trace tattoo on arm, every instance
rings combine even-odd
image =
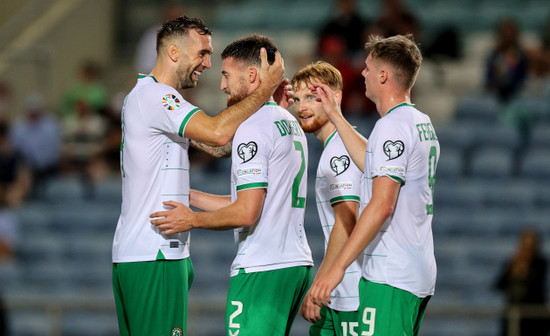
[[[198,141],[191,139],[190,144],[191,142],[191,146],[195,148],[203,151],[214,157],[219,158],[226,158],[231,156],[231,150],[232,142],[227,143],[225,146],[215,147],[210,146]]]

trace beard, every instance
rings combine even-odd
[[[176,71],[177,76],[178,80],[178,90],[188,89],[189,88],[193,88],[197,85],[197,81],[193,79],[194,69],[184,69],[183,67],[179,67]]]
[[[248,96],[248,93],[244,85],[241,85],[239,89],[234,93],[230,93],[226,92],[227,96],[227,107],[230,107],[236,104],[244,99]]]
[[[300,125],[305,133],[313,133],[317,131],[322,127],[328,122],[328,118],[323,114],[321,115],[317,115],[307,119],[307,123],[304,123],[303,119],[298,118]]]

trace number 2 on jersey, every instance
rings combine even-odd
[[[299,191],[299,187],[304,174],[305,168],[305,161],[304,150],[301,142],[297,141],[293,141],[295,149],[301,153],[301,164],[300,169],[298,173],[294,179],[292,189],[292,207],[297,208],[305,208],[305,197],[298,197]]]

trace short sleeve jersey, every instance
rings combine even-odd
[[[234,229],[237,246],[237,255],[231,267],[231,276],[235,276],[243,268],[247,273],[273,270],[296,266],[314,265],[304,229],[304,221],[307,185],[307,167],[308,149],[305,135],[295,118],[287,111],[274,103],[267,103],[238,127],[233,141],[232,150],[231,193],[232,201],[236,200],[240,191],[255,188],[264,188],[266,192],[262,211],[259,219],[253,226]]]
[[[343,201],[359,202],[360,196],[362,173],[352,160],[343,143],[339,134],[335,131],[327,140],[318,165],[315,188],[318,213],[325,239],[325,252],[335,220],[333,205]],[[343,280],[332,292],[329,307],[339,311],[357,311],[359,303],[358,287],[361,276],[361,260],[356,260],[347,268]]]
[[[366,249],[363,263],[362,276],[373,282],[386,284],[409,292],[421,298],[434,294],[436,278],[436,266],[432,232],[433,202],[433,190],[435,179],[435,171],[440,151],[439,142],[429,117],[419,111],[413,105],[401,104],[391,110],[377,122],[369,138],[365,160],[365,199],[367,203],[371,199],[373,178],[386,176],[401,184],[400,190],[394,212],[386,221],[377,235]]]
[[[174,88],[158,82],[154,77],[140,75],[136,85],[126,98],[122,111],[122,134],[121,153],[122,199],[121,214],[119,218],[114,237],[112,254],[113,262],[132,262],[165,259],[174,260],[189,257],[189,233],[165,235],[150,222],[149,214],[167,209],[162,202],[170,200],[189,205],[189,161],[188,156],[189,140],[183,136],[187,122],[200,109],[188,103]]]

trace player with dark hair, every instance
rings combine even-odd
[[[310,283],[312,260],[304,229],[305,199],[307,187],[307,159],[308,155],[306,138],[296,119],[272,100],[266,98],[264,106],[240,125],[233,140],[231,178],[231,196],[219,196],[191,190],[190,205],[206,212],[193,212],[182,203],[166,202],[173,210],[154,213],[152,223],[166,234],[189,231],[194,228],[217,230],[234,229],[238,252],[231,266],[226,311],[226,334],[243,336],[252,335],[288,335],[303,298]],[[227,95],[227,106],[234,106],[256,91],[260,85],[258,58],[261,48],[266,49],[268,54],[276,54],[276,49],[270,39],[257,35],[252,35],[233,42],[222,53],[222,73],[221,88]]]
[[[325,237],[325,256],[317,274],[318,277],[329,269],[351,233],[356,223],[360,199],[361,172],[351,159],[334,125],[327,119],[313,83],[324,83],[334,92],[336,103],[341,104],[343,85],[341,72],[327,62],[320,61],[308,65],[299,70],[291,80],[294,96],[295,111],[304,132],[313,133],[323,145],[324,149],[319,160],[315,185],[316,200],[320,223]],[[313,323],[309,332],[310,336],[331,335],[343,336],[357,334],[357,313],[359,302],[358,284],[361,277],[361,263],[357,259],[347,268],[344,278],[331,294],[331,303],[326,308],[315,305],[308,297],[303,301],[301,312],[304,318]]]
[[[163,201],[174,200],[189,205],[189,166],[188,151],[191,140],[199,142],[205,146],[225,146],[232,139],[239,125],[261,107],[271,96],[282,80],[284,70],[283,61],[277,52],[272,66],[267,65],[265,50],[258,54],[261,65],[257,67],[258,85],[257,89],[240,102],[211,117],[197,107],[186,101],[181,94],[182,90],[195,87],[202,72],[211,67],[211,30],[199,19],[185,16],[166,22],[158,33],[157,44],[158,55],[155,66],[149,75],[139,75],[137,83],[126,98],[122,111],[121,169],[123,195],[121,212],[113,241],[113,284],[120,331],[120,335],[183,335],[186,330],[188,291],[193,278],[193,269],[189,255],[189,232],[167,234],[150,224],[149,213],[169,208]]]
[[[341,114],[334,92],[324,84],[314,84],[327,116],[338,130],[347,149],[358,167],[362,167],[365,175],[364,195],[366,204],[350,237],[330,269],[315,280],[309,296],[316,305],[324,305],[331,302],[330,293],[342,279],[347,268],[359,255],[364,255],[359,291],[360,295],[359,320],[361,335],[418,335],[426,306],[435,289],[436,271],[431,223],[433,215],[433,191],[435,180],[435,173],[440,147],[430,118],[415,108],[410,99],[410,92],[422,62],[422,56],[418,47],[410,36],[397,35],[389,38],[371,36],[366,45],[367,56],[362,74],[365,78],[366,96],[374,102],[381,117],[377,122],[369,138],[366,150],[363,141]]]

